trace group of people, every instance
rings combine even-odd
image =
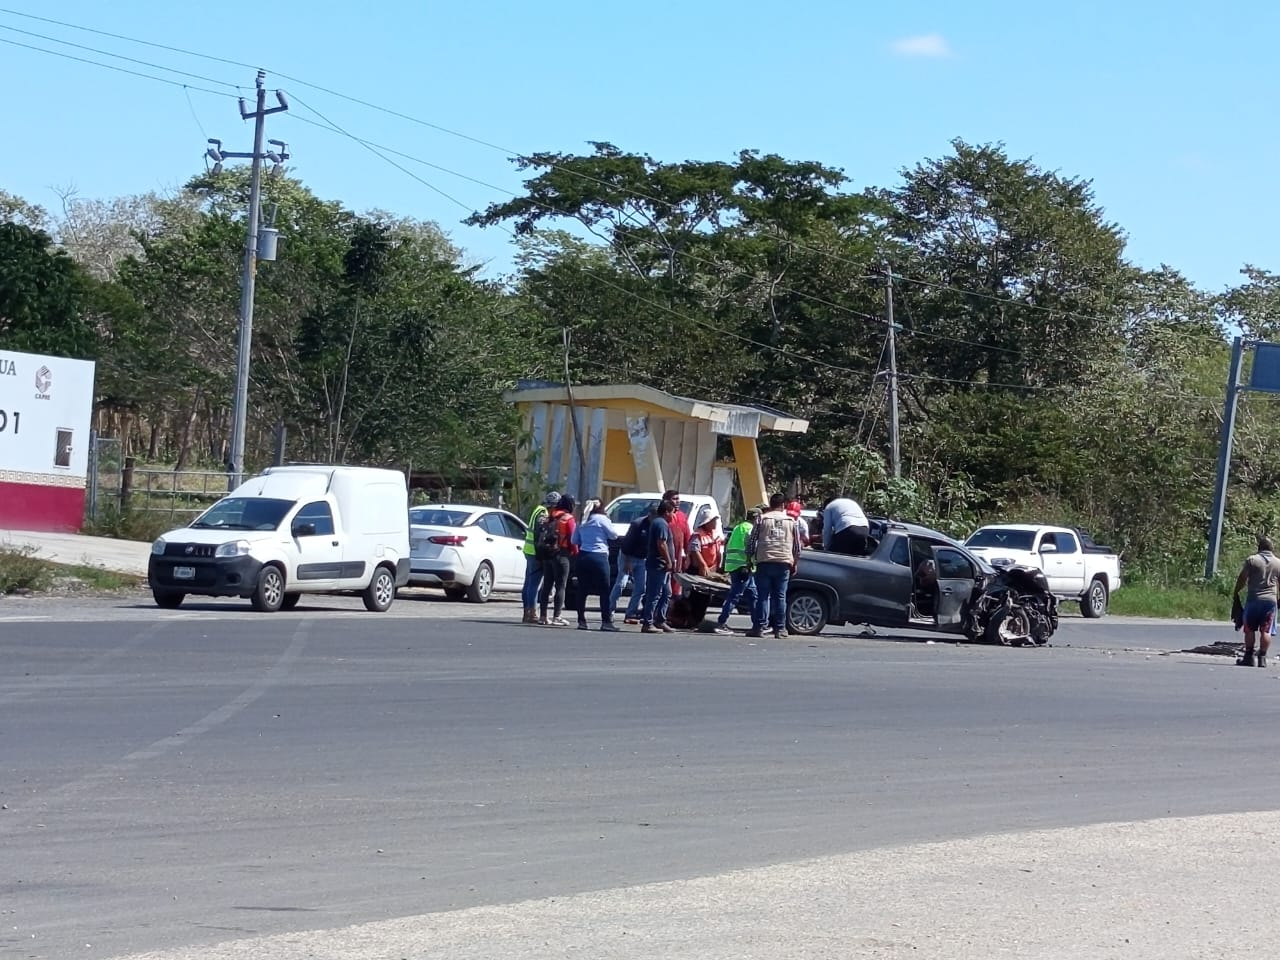
[[[625,535],[618,537],[601,501],[591,501],[581,524],[574,518],[575,499],[552,490],[530,515],[525,542],[526,572],[523,589],[523,623],[568,627],[564,601],[571,565],[577,570],[577,629],[588,630],[587,611],[589,597],[599,598],[600,630],[613,633],[620,629],[615,620],[623,591],[631,583],[631,596],[623,614],[623,623],[640,626],[643,633],[674,632],[669,619],[673,600],[682,589],[672,575],[678,571],[708,578],[727,578],[729,589],[713,631],[730,636],[729,618],[743,602],[751,609],[752,624],[748,637],[786,637],[786,600],[788,583],[811,536],[817,538],[800,517],[800,505],[781,494],[773,494],[767,507],[756,507],[724,537],[717,516],[704,506],[691,524],[680,506],[680,492],[668,489],[657,505],[631,522]],[[820,516],[822,548],[860,554],[867,550],[868,522],[857,502],[843,498],[829,500]],[[617,541],[617,577],[611,576],[610,551]]]

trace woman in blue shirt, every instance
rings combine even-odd
[[[577,557],[577,590],[578,630],[588,630],[586,607],[588,595],[599,596],[601,619],[601,631],[616,632],[620,629],[613,623],[613,611],[610,606],[611,584],[610,580],[609,545],[617,536],[601,502],[597,500],[592,507],[589,517],[575,529],[572,540],[580,548]]]

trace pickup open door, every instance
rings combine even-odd
[[[977,574],[973,565],[963,553],[951,547],[937,546],[933,548],[933,557],[937,573],[937,587],[936,618],[939,629],[946,632],[960,632],[963,611],[972,594]]]

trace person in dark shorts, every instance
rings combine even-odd
[[[1247,589],[1243,612],[1243,622],[1245,645],[1243,656],[1237,661],[1237,665],[1266,667],[1266,659],[1271,639],[1271,633],[1277,610],[1277,595],[1280,582],[1280,559],[1275,556],[1273,543],[1268,537],[1260,536],[1257,541],[1258,552],[1246,558],[1233,590],[1233,600],[1237,599],[1241,591]]]

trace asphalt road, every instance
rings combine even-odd
[[[714,949],[677,944],[675,930],[717,935],[728,956],[828,956],[817,948],[794,954],[765,936],[744,946],[732,938],[773,909],[805,921],[789,944],[858,915],[849,900],[823,901],[861,870],[905,919],[924,888],[937,900],[981,875],[996,890],[1015,850],[1039,850],[1072,883],[1071,855],[1127,863],[1105,824],[1139,824],[1150,869],[1190,870],[1185,853],[1231,852],[1239,870],[1248,865],[1252,834],[1235,818],[1188,830],[1146,821],[1270,810],[1280,778],[1268,745],[1280,670],[1247,670],[1178,650],[1232,636],[1229,625],[1067,620],[1051,649],[1009,649],[927,642],[927,635],[860,637],[854,628],[819,638],[757,641],[702,635],[641,636],[519,626],[517,603],[473,606],[402,598],[387,616],[364,613],[357,600],[329,600],[288,614],[255,615],[238,603],[215,603],[168,613],[131,599],[0,602],[0,957],[96,959],[150,950],[168,956],[564,956],[606,917],[636,933],[630,947],[592,948],[593,955],[712,956]],[[830,956],[905,956],[886,933]],[[355,946],[334,947],[335,928],[395,918],[401,926],[356,927]],[[273,945],[211,950],[217,942],[274,936]],[[965,934],[935,929],[916,938],[943,937],[954,957]],[[619,920],[617,891],[644,911]],[[1234,889],[1199,890],[1228,908]],[[820,891],[793,908],[785,898],[797,890]],[[426,913],[436,939],[422,942]],[[682,915],[702,903],[701,920]]]

